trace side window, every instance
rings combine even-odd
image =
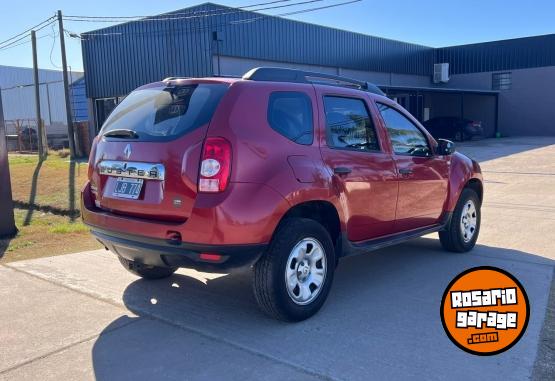
[[[313,140],[313,120],[312,103],[310,99],[306,94],[299,92],[273,92],[270,96],[268,106],[267,119],[272,129],[290,140],[299,144],[308,145],[312,144]]]
[[[326,119],[326,130],[327,142],[330,147],[359,150],[364,151],[373,151],[380,150],[376,132],[373,125],[364,101],[360,99],[331,96],[324,96],[324,104]]]
[[[398,111],[384,104],[377,103],[377,106],[385,123],[393,148],[394,154],[417,156],[428,156],[432,153],[429,148],[428,142],[425,136],[418,127],[414,125],[411,121]]]

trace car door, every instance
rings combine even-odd
[[[447,196],[449,167],[445,157],[433,155],[432,139],[418,124],[411,116],[393,103],[377,102],[376,104],[389,139],[399,179],[399,191],[396,209],[395,226],[395,232],[404,231],[435,224],[441,216]]]
[[[364,95],[338,88],[331,93],[317,88],[320,105],[321,143],[321,152],[323,160],[333,175],[334,186],[340,191],[340,201],[345,211],[348,236],[349,241],[362,241],[391,233],[394,225],[396,201],[398,189],[395,165],[389,151],[384,148],[385,132],[376,128],[377,119],[370,111],[368,100]]]

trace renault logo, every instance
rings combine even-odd
[[[126,159],[129,159],[131,155],[132,151],[131,149],[131,145],[129,144],[128,143],[124,150],[124,154]]]

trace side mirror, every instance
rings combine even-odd
[[[438,145],[436,150],[438,155],[450,155],[454,153],[455,151],[455,145],[452,141],[445,139],[438,139]]]

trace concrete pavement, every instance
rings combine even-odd
[[[249,272],[233,274],[210,274],[181,270],[169,279],[151,282],[141,280],[124,271],[113,254],[102,250],[12,263],[0,267],[0,344],[0,379],[176,379],[299,380],[322,379],[345,380],[392,379],[459,379],[520,380],[533,377],[540,379],[552,376],[552,318],[545,320],[555,263],[553,232],[555,225],[555,138],[490,140],[462,144],[460,150],[481,161],[486,183],[482,230],[478,245],[471,253],[459,255],[444,252],[433,235],[363,256],[345,259],[340,263],[328,302],[315,318],[298,324],[284,324],[269,319],[258,312],[251,292]],[[488,357],[472,356],[455,347],[444,334],[439,315],[441,296],[450,279],[466,269],[481,265],[497,266],[514,274],[526,288],[531,304],[531,316],[527,331],[518,344],[504,354]]]

